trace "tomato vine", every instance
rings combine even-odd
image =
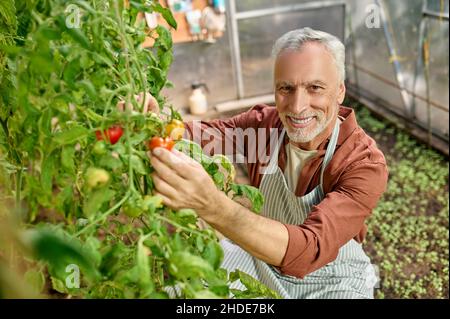
[[[238,271],[229,276],[220,266],[224,254],[213,230],[198,228],[198,215],[191,209],[174,211],[162,205],[161,199],[153,194],[152,169],[147,153],[147,143],[153,136],[168,136],[172,132],[180,139],[180,115],[172,108],[166,113],[166,100],[160,93],[162,88],[171,85],[166,76],[172,61],[172,41],[170,31],[161,25],[151,30],[138,17],[140,12],[159,12],[172,28],[176,28],[176,23],[170,11],[155,1],[142,0],[126,1],[119,0],[65,1],[39,0],[31,1],[7,0],[0,7],[0,15],[7,12],[11,25],[2,35],[0,63],[4,68],[0,90],[7,91],[10,98],[1,99],[0,169],[14,181],[2,189],[4,203],[15,197],[15,206],[9,213],[21,219],[18,239],[33,252],[27,263],[27,277],[35,279],[32,284],[37,292],[44,293],[44,282],[50,282],[52,291],[79,297],[107,298],[230,297],[275,296],[273,292]],[[181,139],[175,146],[200,161],[222,191],[251,198],[255,212],[261,209],[262,197],[255,188],[233,184],[234,173],[232,164],[224,157],[209,158],[202,153],[199,146]],[[145,98],[138,102],[134,97],[137,92],[150,92],[157,100],[161,108],[161,115],[144,111]],[[73,264],[79,266],[82,274],[79,288],[67,287],[65,267]],[[245,293],[229,289],[230,281],[240,279],[249,288]],[[151,48],[144,48],[142,44],[148,36],[155,41]],[[119,111],[116,106],[121,101],[132,106]]]

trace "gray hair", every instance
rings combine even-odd
[[[304,28],[295,30],[288,32],[279,38],[274,45],[272,51],[272,57],[277,58],[280,53],[287,50],[299,51],[304,44],[308,42],[317,42],[323,44],[325,47],[331,54],[335,61],[339,77],[341,81],[345,81],[345,48],[342,42],[336,37],[328,33],[321,31],[311,29],[311,28],[306,27]]]

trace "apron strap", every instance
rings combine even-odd
[[[333,156],[336,146],[339,134],[340,128],[340,122],[337,120],[331,136],[329,145],[328,146],[325,154],[323,163],[322,163],[320,179],[320,185],[323,185],[323,177],[324,171],[328,164],[331,160]]]
[[[286,131],[287,130],[283,127],[282,131],[280,136],[278,136],[278,130],[275,130],[271,132],[270,141],[270,145],[274,145],[272,143],[273,138],[278,140],[274,143],[275,145],[274,151],[270,158],[269,163],[269,165],[264,169],[262,174],[271,174],[275,173],[276,169],[278,166],[278,156],[281,145],[283,145],[284,136]]]

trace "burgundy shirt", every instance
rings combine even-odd
[[[323,181],[324,199],[314,207],[302,225],[285,225],[289,234],[288,246],[280,268],[281,273],[301,278],[336,259],[339,248],[352,239],[361,243],[365,237],[367,230],[365,223],[386,188],[388,176],[388,171],[384,155],[377,147],[375,141],[358,126],[353,109],[341,106],[338,114],[344,118],[340,126],[340,131],[335,152],[324,172]],[[222,143],[222,149],[225,149],[225,129],[243,128],[244,133],[246,128],[264,129],[269,132],[270,128],[275,128],[281,133],[283,127],[275,106],[257,105],[247,111],[229,119],[200,122],[202,132],[209,128],[215,129],[216,135],[209,140],[201,141],[202,147],[216,143]],[[315,188],[320,183],[320,170],[331,134],[318,148],[318,152],[301,170],[295,192],[296,196],[303,196]],[[256,155],[256,163],[247,163],[251,185],[259,187],[262,177],[259,169],[268,165],[264,157],[264,162]],[[246,159],[259,143],[245,139],[242,150],[234,149],[232,153],[241,152]],[[279,167],[284,171],[286,163],[286,153],[285,146],[290,140],[286,133],[280,150],[278,161]],[[192,139],[193,121],[186,124],[188,138]],[[270,135],[266,134],[265,146],[270,149]]]

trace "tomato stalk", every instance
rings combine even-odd
[[[158,219],[165,222],[169,223],[174,226],[187,232],[201,236],[205,238],[209,238],[209,234],[205,234],[194,229],[188,228],[181,225],[174,221],[159,214],[155,214],[154,216]]]
[[[129,197],[131,195],[129,191],[128,191],[120,201],[119,201],[112,207],[92,222],[87,225],[82,229],[74,235],[77,237],[84,233],[88,228],[89,230],[92,226],[96,225],[103,220],[117,209],[121,207],[122,205]]]

